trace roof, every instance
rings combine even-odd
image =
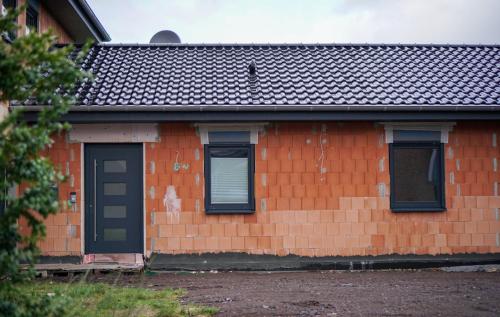
[[[73,39],[78,43],[84,43],[89,38],[99,42],[106,42],[111,40],[111,39],[107,32],[86,1],[87,0],[67,0],[63,1],[57,0],[40,0],[43,4],[50,12],[64,27]]]
[[[83,64],[83,68],[91,71],[95,76],[94,81],[81,84],[75,92],[77,103],[72,111],[220,111],[259,111],[263,113],[273,111],[372,111],[376,115],[376,111],[491,111],[500,112],[500,45],[395,45],[303,44],[263,45],[225,44],[221,45],[199,44],[138,45],[120,44],[99,44],[92,48]],[[129,115],[120,113],[121,121]],[[409,116],[396,114],[396,119]]]

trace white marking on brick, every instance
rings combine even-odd
[[[455,195],[460,196],[461,196],[461,188],[460,184],[457,184],[457,194]]]
[[[200,153],[199,149],[195,149],[194,152],[195,160],[200,160]]]
[[[498,190],[499,192],[498,187],[498,182],[494,182],[493,186],[493,190],[494,196],[498,196]]]
[[[155,250],[155,238],[151,238],[151,251],[154,252]]]
[[[266,148],[262,148],[261,153],[261,159],[263,160],[267,160],[267,150]]]
[[[288,160],[292,160],[292,156],[291,151],[289,151],[287,156],[288,158]]]
[[[386,184],[384,183],[380,183],[376,186],[378,187],[378,192],[380,197],[385,197],[386,195]]]
[[[166,211],[172,213],[179,213],[181,210],[181,199],[177,198],[177,194],[174,186],[171,185],[167,187],[165,195],[163,201],[164,206],[166,207]]]
[[[495,172],[496,172],[498,168],[497,164],[498,166],[497,162],[497,158],[493,158],[492,160],[493,170]]]
[[[200,201],[201,200],[197,199],[195,201],[195,210],[196,212],[200,212]]]
[[[266,211],[267,209],[266,199],[261,199],[261,209],[262,211]]]
[[[75,156],[74,149],[70,149],[69,153],[70,157],[70,161],[74,161],[75,160]]]
[[[155,212],[151,212],[151,224],[154,225],[155,223]]]
[[[449,176],[450,176],[449,178],[450,184],[454,184],[455,180],[454,177],[454,173],[452,172],[450,172]]]
[[[456,167],[457,171],[460,171],[460,166],[461,168],[460,164],[460,160],[458,159],[456,159]]]
[[[500,215],[499,208],[495,208],[493,209],[494,211],[497,222],[498,221],[500,220]]]
[[[306,144],[311,144],[312,143],[311,139],[307,138],[309,139],[306,139]]]
[[[262,186],[267,186],[267,173],[266,175],[265,173],[261,175],[261,182]]]
[[[449,159],[453,159],[454,155],[454,151],[453,151],[452,147],[449,147],[447,153]]]
[[[497,135],[498,134],[494,133],[492,135],[492,145],[493,147],[497,147]]]
[[[383,147],[383,146],[385,142],[384,134],[382,133],[383,134],[379,134],[378,142],[378,146],[379,148]]]
[[[156,162],[152,161],[150,163],[150,172],[151,174],[155,174],[155,163]]]
[[[149,190],[149,193],[150,199],[154,199],[155,197],[155,190],[154,186],[151,186]]]
[[[66,176],[69,176],[70,174],[70,163],[68,162],[66,162]]]
[[[71,237],[76,237],[76,226],[74,225],[70,225],[68,228],[68,235]]]
[[[379,161],[379,172],[384,172],[385,168],[385,157],[382,157]]]
[[[195,176],[195,182],[196,186],[199,186],[200,184],[200,177],[199,173],[196,173]]]

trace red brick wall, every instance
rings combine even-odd
[[[39,28],[40,32],[45,32],[51,29],[56,37],[58,43],[70,43],[74,42],[67,32],[60,24],[57,20],[56,21],[41,3],[39,14]],[[18,34],[23,35],[25,31],[26,21],[26,17],[25,12],[18,17],[18,23],[21,27]],[[17,0],[17,6],[19,7],[25,4],[27,0]],[[3,0],[0,0],[1,4]]]
[[[493,145],[493,133],[499,134],[500,130],[496,124],[459,124],[450,135],[450,142],[445,146],[446,158],[446,198],[448,211],[435,213],[420,212],[396,214],[389,211],[389,177],[388,146],[384,143],[384,129],[371,123],[327,123],[322,133],[322,124],[274,124],[260,137],[256,150],[255,192],[257,211],[254,215],[205,215],[203,208],[203,150],[194,128],[184,125],[162,126],[161,143],[147,146],[146,161],[148,165],[154,162],[156,169],[147,176],[147,192],[154,188],[155,197],[147,196],[147,251],[169,253],[216,252],[243,252],[285,255],[290,253],[311,256],[407,253],[426,254],[476,252],[500,252],[496,239],[500,229],[496,208],[500,208],[500,197],[494,195],[494,184],[499,182],[499,171],[493,171],[494,159],[499,157],[499,148]],[[166,212],[162,200],[167,186],[174,186],[181,203],[180,213]],[[178,151],[180,163],[189,163],[191,168],[175,173],[172,168]]]
[[[500,149],[493,138],[500,135],[500,125],[492,123],[459,123],[450,134],[449,142],[445,147],[446,169],[446,199],[448,211],[433,213],[417,212],[396,214],[389,210],[389,176],[388,147],[384,139],[384,127],[371,123],[339,123],[329,122],[324,125],[307,123],[284,123],[272,124],[260,135],[256,150],[255,192],[257,211],[252,215],[204,215],[203,147],[194,127],[188,124],[162,124],[160,130],[161,140],[156,143],[146,143],[146,193],[146,253],[247,252],[257,254],[297,254],[306,256],[404,254],[442,254],[472,252],[484,253],[499,252],[500,221],[498,217],[500,173],[495,163],[500,157]],[[79,232],[79,208],[77,214],[68,210],[48,221],[50,235],[47,241],[41,244],[46,254],[78,254]],[[76,179],[80,172],[80,144],[68,145],[61,139],[49,153],[59,162],[67,162],[69,149],[79,154],[69,159],[70,173]],[[180,211],[167,211],[163,197],[170,185],[180,202]],[[60,191],[62,196],[73,190],[79,192],[79,177],[73,186]],[[78,237],[68,237],[69,225],[77,226]],[[173,166],[176,161],[181,164],[181,169],[175,172]]]
[[[46,238],[38,244],[44,255],[52,255],[56,256],[67,255],[80,255],[82,250],[81,245],[81,232],[82,228],[81,219],[81,205],[82,201],[81,180],[81,144],[69,144],[66,140],[66,136],[64,134],[54,137],[54,143],[49,150],[41,154],[50,157],[56,169],[60,170],[67,177],[67,181],[59,185],[58,190],[61,209],[56,215],[51,215],[45,220],[46,230]],[[77,204],[74,208],[68,205],[67,201],[71,192],[77,192]],[[20,224],[22,232],[27,232],[25,222],[21,220]]]

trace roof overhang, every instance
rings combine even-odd
[[[220,105],[180,105],[158,106],[145,105],[125,106],[73,106],[70,112],[63,117],[63,121],[78,123],[133,122],[223,122],[288,121],[444,121],[467,120],[500,120],[500,105],[349,105]],[[47,106],[14,106],[25,110],[25,118],[29,121],[35,121],[37,117],[37,112]]]
[[[65,29],[74,40],[77,43],[83,43],[90,38],[98,42],[106,42],[112,40],[85,0],[40,0],[44,6],[51,14]]]

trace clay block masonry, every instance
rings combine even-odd
[[[95,73],[95,82],[82,84],[75,92],[78,102],[64,119],[74,124],[70,133],[58,136],[46,154],[68,175],[69,182],[59,185],[58,192],[62,202],[75,193],[77,203],[65,204],[61,212],[47,220],[47,238],[40,244],[44,254],[57,256],[103,253],[169,254],[241,253],[261,255],[319,257],[342,256],[500,254],[499,136],[500,132],[500,51],[498,46],[354,45],[98,45],[93,48],[83,66]],[[27,120],[34,120],[41,105],[17,104],[12,107],[25,107]]]

